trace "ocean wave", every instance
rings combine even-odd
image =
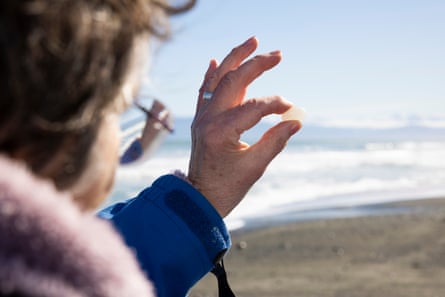
[[[372,137],[355,139],[339,137],[327,140],[323,138],[306,140],[290,144],[270,165],[263,176],[254,186],[240,205],[233,212],[227,219],[238,223],[248,217],[263,216],[272,212],[277,212],[290,208],[310,208],[346,205],[359,205],[365,203],[374,203],[382,201],[413,198],[428,198],[434,194],[445,194],[445,141],[400,141],[376,140]],[[177,169],[187,171],[190,148],[188,141],[168,141],[153,158],[135,166],[118,168],[115,187],[107,204],[134,196],[138,191],[152,183],[157,177]]]

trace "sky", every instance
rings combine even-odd
[[[154,51],[144,88],[149,93],[162,99],[177,117],[193,116],[197,93],[210,58],[221,61],[230,50],[251,36],[256,36],[260,43],[257,54],[280,49],[283,54],[283,60],[279,65],[266,73],[249,87],[247,97],[258,97],[270,95],[280,95],[306,109],[309,123],[328,125],[363,125],[388,126],[401,124],[422,124],[445,127],[445,1],[441,0],[262,0],[198,0],[197,6],[190,12],[172,19],[173,37]]]

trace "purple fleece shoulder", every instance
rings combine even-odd
[[[206,198],[187,182],[173,175],[165,175],[156,180],[151,187],[145,189],[135,198],[109,207],[98,214],[104,218],[111,219],[124,238],[128,245],[134,249],[142,267],[155,284],[159,296],[185,296],[190,288],[201,278],[212,269],[215,264],[230,246],[230,237],[223,220]]]

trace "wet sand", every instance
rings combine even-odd
[[[445,296],[445,199],[429,199],[387,204],[386,209],[401,209],[408,210],[402,213],[396,211],[392,214],[372,215],[351,218],[323,219],[304,222],[288,223],[232,234],[233,246],[226,258],[225,263],[230,283],[237,297],[250,296],[348,297],[359,297],[375,296],[382,297],[438,297]],[[190,293],[191,297],[217,296],[217,285],[213,275],[209,275],[197,284]]]

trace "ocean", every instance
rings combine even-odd
[[[303,126],[302,130],[293,137],[283,152],[273,160],[263,176],[253,187],[242,202],[225,220],[231,230],[245,226],[246,222],[260,219],[274,221],[325,216],[345,216],[345,210],[356,210],[361,206],[402,200],[445,197],[445,128],[432,128],[416,126],[407,126],[396,128],[332,128],[311,124]],[[189,130],[191,119],[183,118],[175,120],[175,133],[166,137],[156,152],[147,160],[134,166],[120,167],[117,172],[115,186],[106,204],[132,197],[162,174],[170,173],[173,169],[187,170],[190,147]],[[253,143],[274,121],[266,121],[242,137],[245,142]],[[142,118],[135,117],[122,124],[126,141],[130,138],[137,125],[142,125]]]

